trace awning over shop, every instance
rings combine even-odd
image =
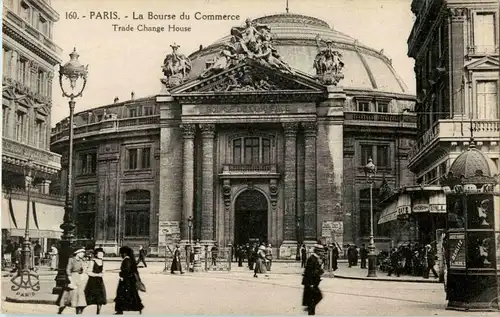
[[[35,206],[36,222],[35,220],[33,208],[33,204],[30,202],[30,212],[29,219],[30,237],[35,238],[43,238],[60,239],[62,231],[59,227],[63,221],[64,213],[64,207],[51,205],[36,202]],[[27,203],[26,201],[16,200],[12,199],[10,203],[8,198],[2,197],[2,229],[7,229],[11,236],[24,236],[26,225],[26,217]]]
[[[379,219],[378,224],[382,224],[388,222],[396,220],[399,216],[411,213],[411,197],[407,194],[404,193],[399,195],[397,201],[392,203],[384,209]]]
[[[395,220],[400,216],[408,214],[412,214],[416,215],[428,213],[436,214],[439,213],[446,213],[446,196],[443,192],[434,188],[425,188],[424,195],[422,195],[422,191],[419,187],[417,191],[412,188],[407,191],[409,192],[399,194],[398,198],[384,209],[378,223],[380,224]],[[418,195],[414,194],[418,192]]]

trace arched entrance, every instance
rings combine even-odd
[[[235,236],[235,244],[239,245],[244,244],[252,240],[257,239],[262,242],[267,242],[268,224],[268,203],[266,197],[260,192],[254,189],[250,189],[243,192],[237,197],[234,205],[235,217]]]

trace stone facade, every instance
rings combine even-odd
[[[165,89],[154,97],[128,100],[76,114],[75,158],[89,149],[97,153],[98,166],[94,174],[76,176],[76,190],[80,193],[106,188],[95,213],[94,237],[111,252],[120,244],[149,246],[153,253],[163,254],[166,245],[198,239],[204,244],[218,243],[223,246],[257,240],[270,243],[280,249],[279,257],[295,257],[297,243],[334,242],[344,244],[362,241],[366,233],[360,229],[366,222],[366,214],[360,213],[360,192],[369,188],[361,168],[370,156],[384,165],[376,179],[378,187],[385,177],[393,187],[410,181],[411,175],[406,172],[408,149],[415,132],[415,117],[411,114],[415,98],[405,92],[404,86],[394,75],[385,57],[353,41],[349,44],[338,43],[335,49],[353,50],[349,56],[360,62],[349,69],[362,67],[371,74],[368,89],[353,88],[347,84],[329,85],[321,78],[291,69],[283,61],[246,58],[224,64],[223,59],[230,55],[231,46],[215,60],[200,68],[200,64],[222,47],[218,44],[183,59],[185,73],[175,81],[169,80],[180,71],[172,64],[177,47],[165,60]],[[367,64],[360,63],[365,58],[379,58],[394,79],[390,92],[375,91],[378,74],[373,75]],[[306,31],[305,47],[315,43],[303,21],[319,23],[325,37],[335,36],[324,22],[310,17],[296,16],[295,24]],[[51,142],[53,151],[62,152],[66,149],[66,127],[61,123],[54,128]],[[277,16],[260,22],[280,23],[294,15]],[[329,48],[315,48],[311,58],[311,65],[318,50],[327,57]],[[341,79],[340,66],[334,72],[335,80]],[[351,78],[352,74],[346,73],[344,81]],[[369,152],[361,152],[371,145]]]

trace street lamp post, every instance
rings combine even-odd
[[[26,217],[25,234],[22,253],[23,254],[22,269],[24,271],[30,270],[31,266],[31,246],[29,232],[30,204],[31,203],[30,199],[32,180],[32,174],[33,162],[29,159],[26,164],[27,174],[25,177],[25,183],[27,194],[27,204]]]
[[[370,239],[368,249],[368,273],[367,277],[377,277],[376,270],[376,256],[375,251],[374,232],[374,228],[373,205],[373,187],[374,179],[376,171],[376,167],[371,158],[369,158],[368,164],[364,168],[365,174],[370,184]]]
[[[189,245],[191,245],[192,234],[192,230],[193,222],[192,216],[189,216],[187,222],[188,220],[188,237]]]
[[[58,272],[55,279],[56,285],[53,290],[53,294],[59,294],[63,289],[67,281],[66,267],[71,255],[71,248],[73,233],[75,226],[72,220],[73,212],[72,177],[73,153],[73,137],[74,131],[73,126],[75,103],[74,99],[81,96],[86,85],[87,81],[88,67],[81,64],[78,60],[79,55],[75,48],[70,55],[70,61],[65,64],[60,66],[59,73],[59,82],[62,92],[63,97],[70,98],[69,105],[69,127],[68,166],[63,224],[60,227],[63,231],[61,238],[59,255]],[[80,87],[80,80],[84,80],[83,81]],[[69,87],[67,86],[69,81]]]

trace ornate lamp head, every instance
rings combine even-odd
[[[70,55],[70,61],[60,67],[59,72],[59,80],[61,89],[63,92],[63,96],[73,98],[79,97],[82,94],[86,84],[88,72],[88,65],[84,66],[78,61],[79,55],[76,51],[75,47],[73,51]],[[66,91],[63,85],[63,79],[68,80],[70,85],[70,92]],[[83,79],[83,84],[79,90],[75,94],[75,90],[77,90],[77,82],[79,79]]]
[[[376,170],[376,166],[373,162],[372,158],[369,158],[368,163],[365,165],[364,170],[366,176],[370,178],[372,178],[374,175],[375,177]]]
[[[192,225],[193,218],[192,220],[192,216],[189,216],[187,222],[188,220],[188,227],[191,228],[193,224]]]

